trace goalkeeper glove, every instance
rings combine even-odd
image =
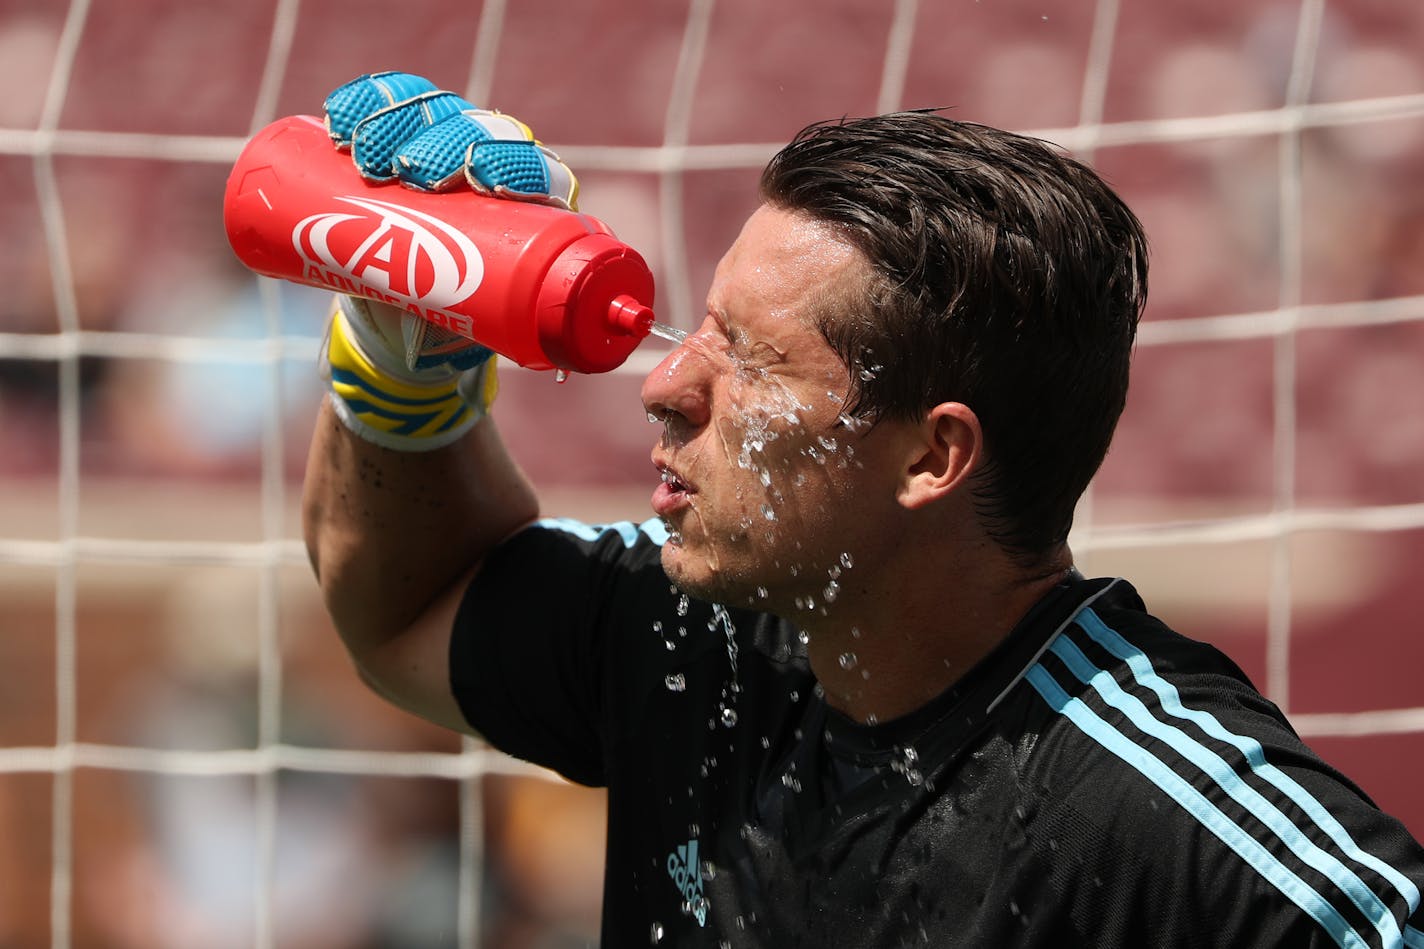
[[[359,173],[370,181],[393,181],[424,191],[445,191],[468,186],[480,193],[577,209],[578,182],[569,168],[537,140],[522,122],[500,113],[477,109],[454,93],[442,91],[421,77],[395,71],[365,75],[333,91],[325,100],[326,126],[336,148],[349,151]],[[364,298],[338,296],[321,358],[336,412],[349,429],[368,441],[396,450],[423,452],[455,442],[488,412],[498,387],[491,350],[392,306]]]

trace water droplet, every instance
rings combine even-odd
[[[569,372],[566,370],[561,368],[556,370],[555,375],[555,382],[559,384],[565,383],[569,377]]]
[[[756,596],[760,599],[766,599],[768,596],[768,590],[763,586],[758,586],[756,589]]]
[[[655,633],[661,634],[663,627],[663,623],[660,621],[653,621],[652,628]]]
[[[655,922],[651,924],[650,933],[650,940],[652,944],[657,944],[661,942],[664,934],[664,928],[660,923]]]
[[[850,632],[851,637],[855,639],[861,638],[861,633],[858,627],[852,625]]]
[[[724,727],[733,727],[737,722],[737,714],[734,708],[724,706],[721,711],[721,722]]]
[[[858,658],[854,652],[845,652],[840,655],[838,659],[840,667],[847,670],[851,669],[856,665]]]
[[[665,686],[669,691],[678,692],[684,691],[686,687],[685,676],[680,673],[676,674],[669,674],[665,679]]]
[[[853,558],[849,552],[842,552],[840,556],[840,563],[844,568],[849,569],[853,567]]]
[[[907,745],[898,749],[898,758],[891,763],[892,770],[903,775],[911,786],[920,786],[924,780],[923,775],[918,767],[919,760],[917,751],[911,746]]]
[[[764,518],[769,521],[776,521],[776,513],[770,504],[763,504],[760,509]]]
[[[681,594],[677,602],[676,610],[678,617],[687,616],[690,601],[687,595]]]
[[[823,590],[823,597],[827,603],[831,603],[835,601],[838,596],[840,586],[835,580],[831,580]]]
[[[651,424],[657,424],[663,420],[660,417],[649,411],[646,415],[647,421]]]
[[[798,639],[801,644],[805,645],[809,643],[810,639],[809,633],[804,630],[798,631]]]
[[[835,451],[837,447],[837,443],[835,439],[829,437],[821,434],[816,438],[821,447],[829,451]]]

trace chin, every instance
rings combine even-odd
[[[669,542],[663,545],[661,555],[662,566],[669,579],[682,591],[705,599],[704,591],[714,585],[709,582],[716,575],[708,566],[705,559],[687,550],[680,544],[675,545]]]
[[[699,552],[664,545],[662,552],[662,565],[667,576],[679,591],[703,601],[734,607],[749,608],[765,612],[774,611],[765,591],[775,581],[758,573],[749,573],[746,564],[730,569],[725,564],[719,567]]]
[[[728,602],[728,597],[736,595],[729,590],[730,585],[720,570],[713,566],[709,558],[700,552],[669,543],[663,545],[661,557],[663,568],[669,579],[681,592],[711,602]]]

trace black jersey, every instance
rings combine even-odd
[[[1126,581],[1071,579],[1050,592],[994,651],[928,706],[890,722],[862,726],[832,711],[821,698],[795,627],[767,615],[700,602],[674,589],[659,565],[660,524],[591,527],[553,520],[519,533],[488,559],[464,600],[451,641],[452,685],[466,717],[493,745],[583,783],[608,787],[609,805],[603,932],[604,946],[926,947],[1404,946],[1422,949],[1424,853],[1408,832],[1304,746],[1275,708],[1216,650],[1173,633],[1150,615]]]

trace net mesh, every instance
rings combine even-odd
[[[250,277],[227,251],[219,215],[224,177],[246,137],[279,115],[316,111],[329,90],[363,71],[406,68],[527,121],[581,175],[582,209],[605,220],[654,267],[660,320],[691,327],[715,262],[755,202],[755,175],[777,145],[811,120],[917,106],[1044,136],[1096,164],[1141,215],[1154,245],[1153,287],[1127,410],[1114,448],[1080,511],[1072,542],[1086,572],[1127,575],[1171,624],[1223,647],[1290,715],[1306,738],[1423,836],[1424,697],[1417,682],[1424,646],[1414,632],[1414,566],[1424,558],[1424,192],[1424,7],[1376,0],[1215,0],[1187,5],[1111,0],[1091,4],[710,0],[657,4],[414,0],[398,10],[335,0],[270,0],[222,5],[145,0],[8,0],[0,24],[3,319],[0,331],[0,827],[5,835],[0,940],[22,945],[204,946],[519,945],[540,938],[578,944],[597,926],[598,800],[388,709],[356,683],[319,605],[300,539],[298,482],[320,392],[314,367],[326,295]],[[554,385],[550,374],[504,373],[500,426],[552,512],[597,520],[645,515],[649,433],[635,400],[640,377],[666,350],[651,340],[617,373]]]

